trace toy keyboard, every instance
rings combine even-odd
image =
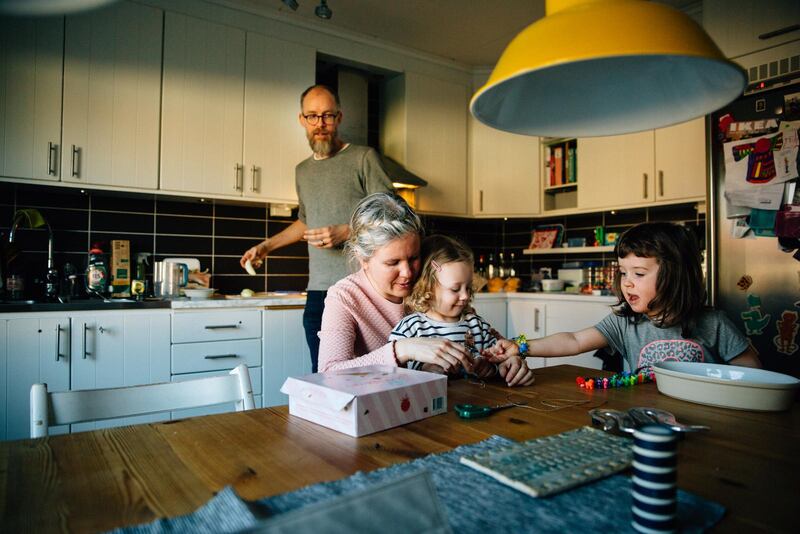
[[[579,429],[498,448],[492,451],[461,458],[460,462],[532,497],[548,496],[609,475],[625,469],[632,463],[632,440],[608,434],[600,430],[586,426]]]

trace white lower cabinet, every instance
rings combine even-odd
[[[21,439],[30,437],[29,411],[30,387],[36,383],[46,383],[49,391],[59,391],[126,386],[169,381],[169,316],[169,310],[137,310],[111,313],[88,312],[8,314],[0,319],[0,404],[0,439]],[[72,431],[76,431],[156,420],[157,416],[118,419],[95,423],[72,425]],[[65,427],[51,427],[49,434],[66,433],[71,429]]]
[[[501,296],[501,298],[484,298],[477,302],[473,303],[473,307],[477,315],[481,317],[503,336],[509,335],[507,332],[507,304],[505,296]]]
[[[201,311],[188,310],[173,312],[170,378],[173,382],[225,374],[240,364],[247,364],[252,384],[256,407],[262,407],[262,329],[260,309],[228,309],[221,308]],[[174,419],[227,412],[236,410],[234,402],[205,407],[171,412]]]
[[[311,360],[302,321],[303,307],[280,308],[267,308],[264,312],[264,329],[263,352],[264,356],[263,377],[264,390],[263,399],[264,407],[288,404],[288,397],[279,391],[288,376],[301,376],[311,373]]]
[[[514,337],[524,333],[528,339],[535,339],[561,332],[571,332],[587,328],[595,325],[611,312],[610,305],[617,301],[611,297],[592,297],[538,294],[508,294],[503,301],[494,295],[477,295],[473,307],[485,318],[481,310],[493,310],[500,301],[506,305],[506,337]],[[594,357],[594,350],[574,356],[554,358],[531,357],[527,358],[529,366],[533,368],[568,364],[600,369],[603,361]]]

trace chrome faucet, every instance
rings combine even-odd
[[[45,293],[48,300],[56,299],[61,300],[58,294],[58,271],[54,268],[53,253],[53,245],[54,241],[52,228],[47,221],[44,221],[48,232],[48,242],[47,269],[45,279]],[[8,243],[10,244],[14,243],[16,233],[23,219],[22,217],[15,216],[9,232]]]

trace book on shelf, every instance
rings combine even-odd
[[[567,151],[567,168],[568,170],[566,183],[576,183],[576,147],[570,147]]]
[[[563,146],[558,146],[554,148],[555,165],[554,182],[552,185],[559,185],[563,184],[564,168],[564,163]]]

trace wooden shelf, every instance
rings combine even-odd
[[[614,252],[614,245],[609,245],[607,246],[595,246],[573,247],[561,247],[545,249],[523,249],[523,255],[544,255],[563,254],[596,253]]]
[[[572,183],[563,184],[552,186],[548,186],[544,188],[544,193],[556,193],[566,191],[572,189],[576,189],[578,184],[577,182],[570,182]]]

